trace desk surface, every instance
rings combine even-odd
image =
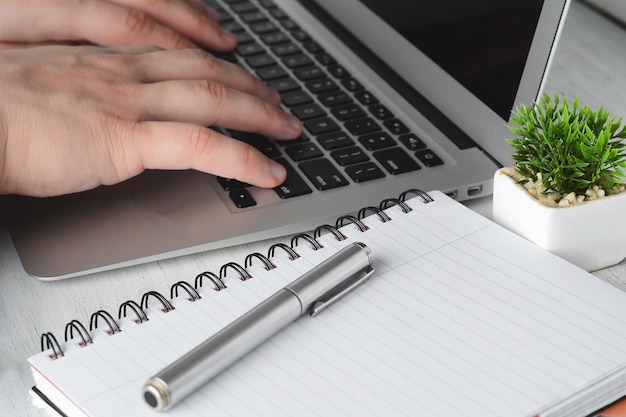
[[[262,242],[138,266],[101,274],[55,282],[40,282],[28,276],[24,271],[4,226],[0,222],[0,393],[0,414],[10,416],[41,416],[45,414],[32,406],[28,391],[33,383],[26,361],[27,357],[39,351],[39,334],[50,331],[62,340],[65,323],[75,319],[85,322],[93,312],[103,308],[115,315],[120,304],[128,299],[138,300],[145,291],[154,290],[169,294],[170,285],[181,279],[192,280],[196,274],[205,270],[218,270],[224,263],[232,261],[242,262],[250,252],[266,252],[271,242]],[[622,75],[626,64],[626,31],[576,0],[572,5],[545,88],[548,93],[556,92],[571,97],[577,95],[594,109],[603,104],[609,111],[626,117],[626,76]],[[598,277],[626,290],[626,261],[618,265],[593,273]],[[484,198],[467,204],[485,216],[490,216],[491,198]]]

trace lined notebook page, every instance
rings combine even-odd
[[[584,416],[624,394],[626,354],[626,294],[604,282],[521,239],[438,192],[431,192],[434,202],[427,204],[416,198],[407,202],[414,210],[405,215],[397,206],[385,210],[393,220],[383,223],[375,215],[363,220],[370,230],[361,233],[353,224],[340,229],[349,239],[339,242],[327,234],[318,239],[324,248],[314,252],[305,242],[296,248],[301,257],[291,262],[281,250],[272,260],[278,267],[268,272],[256,265],[247,269],[254,277],[242,283],[234,274],[226,279],[227,289],[217,292],[208,287],[200,291],[203,298],[193,303],[181,297],[173,300],[175,310],[164,314],[155,306],[147,310],[149,321],[136,325],[130,318],[119,321],[123,332],[110,336],[100,329],[93,334],[94,343],[80,348],[75,340],[64,345],[65,356],[52,361],[48,351],[28,359],[37,380],[47,379],[88,416],[130,415],[157,416],[142,403],[140,388],[149,377],[237,317],[352,241],[362,241],[373,250],[376,273],[368,282],[315,318],[304,316],[167,413],[172,416],[329,416],[536,416]]]

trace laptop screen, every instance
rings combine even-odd
[[[417,1],[411,0],[360,0],[366,6],[445,71],[503,119],[507,121],[514,103],[544,0],[505,1],[499,0],[478,0],[469,2],[462,0]]]

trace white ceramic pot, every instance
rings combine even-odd
[[[606,197],[579,205],[564,207],[548,207],[540,203],[509,176],[500,170],[494,175],[493,206],[493,220],[497,223],[578,266],[588,271],[596,270],[617,264],[626,257],[626,193]]]

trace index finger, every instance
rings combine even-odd
[[[139,164],[138,172],[144,169],[191,169],[237,180],[261,187],[269,188],[278,186],[285,180],[286,172],[284,166],[266,157],[258,150],[247,144],[222,135],[214,130],[196,125],[170,122],[151,122],[141,122],[135,130],[135,140],[125,141],[119,149],[125,149],[125,156],[117,159]]]

